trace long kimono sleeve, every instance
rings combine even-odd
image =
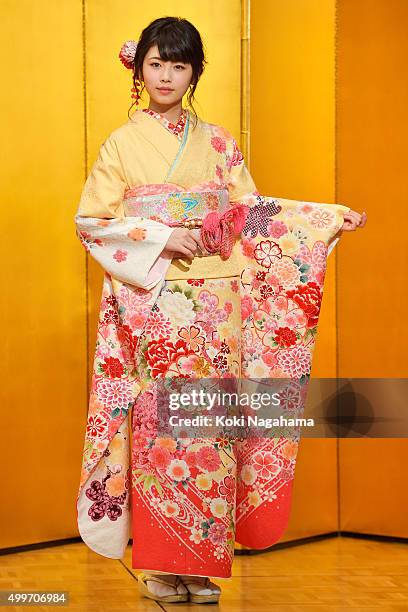
[[[227,166],[229,169],[229,178],[228,187],[230,195],[230,201],[236,203],[242,203],[250,207],[256,206],[259,201],[257,198],[260,194],[244,161],[242,153],[239,148],[235,139],[231,136],[229,144],[230,148],[227,160]],[[327,256],[331,253],[341,237],[341,230],[339,229],[336,235],[331,238],[328,244]],[[341,205],[333,205],[336,209],[345,212],[351,208]],[[303,203],[318,206],[320,203],[308,202]],[[288,202],[294,202],[294,200],[284,200]],[[325,204],[321,204],[326,207],[331,205]]]
[[[112,277],[129,284],[150,290],[164,277],[172,258],[160,257],[173,228],[154,220],[133,216],[125,216],[123,198],[127,185],[116,144],[111,136],[100,147],[99,154],[84,185],[75,219],[77,235],[84,247]]]

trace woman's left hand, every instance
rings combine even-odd
[[[366,223],[367,217],[366,213],[364,211],[361,215],[355,211],[351,210],[344,213],[344,221],[340,231],[354,231],[358,227],[364,227],[365,223]]]

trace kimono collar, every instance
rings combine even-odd
[[[144,108],[146,109],[141,109],[141,111],[153,117],[159,121],[163,126],[171,132],[176,135],[179,140],[182,140],[183,135],[186,122],[187,114],[187,109],[183,108],[177,124],[174,124],[161,114],[149,108]]]

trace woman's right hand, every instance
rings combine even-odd
[[[183,255],[192,260],[197,253],[197,246],[205,253],[206,251],[198,232],[196,233],[186,228],[175,228],[172,232],[164,248],[163,253],[167,252],[171,252],[176,256]]]

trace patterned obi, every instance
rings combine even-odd
[[[244,226],[248,208],[243,205],[230,206],[228,189],[192,191],[177,190],[174,184],[163,184],[157,186],[162,193],[148,193],[151,188],[144,186],[128,189],[124,195],[124,207],[126,216],[137,216],[152,219],[172,227],[185,227],[199,234],[208,253],[197,252],[197,256],[207,256],[218,252],[223,260],[230,256],[235,239],[241,232]]]

